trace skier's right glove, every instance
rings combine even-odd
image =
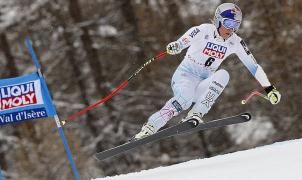
[[[175,55],[181,53],[182,49],[182,44],[180,42],[176,41],[169,43],[166,48],[167,53],[171,55]]]
[[[267,96],[272,104],[274,105],[279,103],[281,99],[281,95],[279,91],[273,86],[268,86],[270,87],[266,87],[265,90],[267,94]]]

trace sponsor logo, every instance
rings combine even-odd
[[[10,86],[2,87],[0,89],[0,110],[8,110],[13,108],[20,107],[28,105],[37,104],[37,100],[35,90],[34,82],[29,82],[27,83]]]
[[[190,43],[189,39],[185,37],[186,38],[182,38],[181,42],[185,45],[188,45]]]
[[[233,10],[232,8],[232,12],[234,15],[235,19],[239,19],[239,18],[241,14],[241,10],[237,7],[236,6]]]
[[[197,35],[197,34],[201,31],[197,28],[193,30],[193,31],[188,35],[192,38]]]
[[[219,83],[215,81],[213,81],[213,85],[214,84],[222,89],[225,87],[223,86]]]
[[[257,64],[257,61],[255,59],[253,55],[251,55],[251,57],[254,63]]]
[[[172,104],[175,108],[177,111],[177,112],[181,112],[183,110],[181,106],[178,101],[174,100],[172,103]]]
[[[244,49],[247,54],[248,55],[252,54],[251,53],[246,44],[242,39],[240,42],[240,43]]]
[[[203,49],[203,53],[211,57],[217,58],[219,59],[223,59],[226,53],[227,49],[226,47],[219,45],[209,42],[208,42],[204,50]]]
[[[235,20],[239,19],[241,14],[242,14],[240,9],[237,7],[234,8],[229,10],[226,10],[221,13],[218,14],[220,14],[224,17],[225,17]]]
[[[200,102],[203,104],[208,108],[210,108],[214,102],[214,100],[215,94],[211,92],[208,92],[204,100]]]
[[[217,94],[220,95],[220,91],[215,88],[216,87],[211,86],[208,88]]]

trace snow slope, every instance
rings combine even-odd
[[[248,150],[213,157],[205,159],[194,160],[166,167],[161,167],[149,170],[145,170],[137,173],[132,173],[124,175],[96,179],[99,180],[185,180],[201,179],[206,180],[284,180],[302,180],[302,139],[297,139],[273,144]]]

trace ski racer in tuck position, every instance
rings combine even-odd
[[[222,92],[228,83],[229,79],[229,75],[227,71],[223,69],[217,70],[221,63],[230,55],[235,53],[264,89],[266,91],[268,98],[272,104],[278,104],[282,96],[270,82],[261,66],[256,61],[244,42],[236,33],[238,30],[242,20],[242,13],[240,9],[237,5],[230,3],[223,3],[217,7],[214,18],[213,24],[202,24],[198,26],[190,28],[187,32],[176,41],[172,42],[167,45],[167,53],[171,55],[179,54],[183,50],[188,48],[187,52],[183,60],[174,73],[171,84],[174,96],[158,111],[149,117],[148,122],[144,125],[139,133],[135,135],[134,139],[140,139],[155,133],[169,121],[172,117],[176,116],[183,111],[188,109],[192,106],[186,117],[183,121],[193,118],[202,123],[202,117],[207,114],[217,98]]]

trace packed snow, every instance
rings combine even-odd
[[[297,180],[302,179],[302,139],[298,139],[273,144],[248,150],[217,156],[211,158],[194,160],[166,167],[161,167],[149,170],[144,170],[144,171],[111,177],[100,178],[96,180],[165,180],[169,179],[178,180],[182,180],[185,178],[188,180],[198,179],[211,180],[266,180],[270,179],[279,180],[287,179],[288,180]]]

